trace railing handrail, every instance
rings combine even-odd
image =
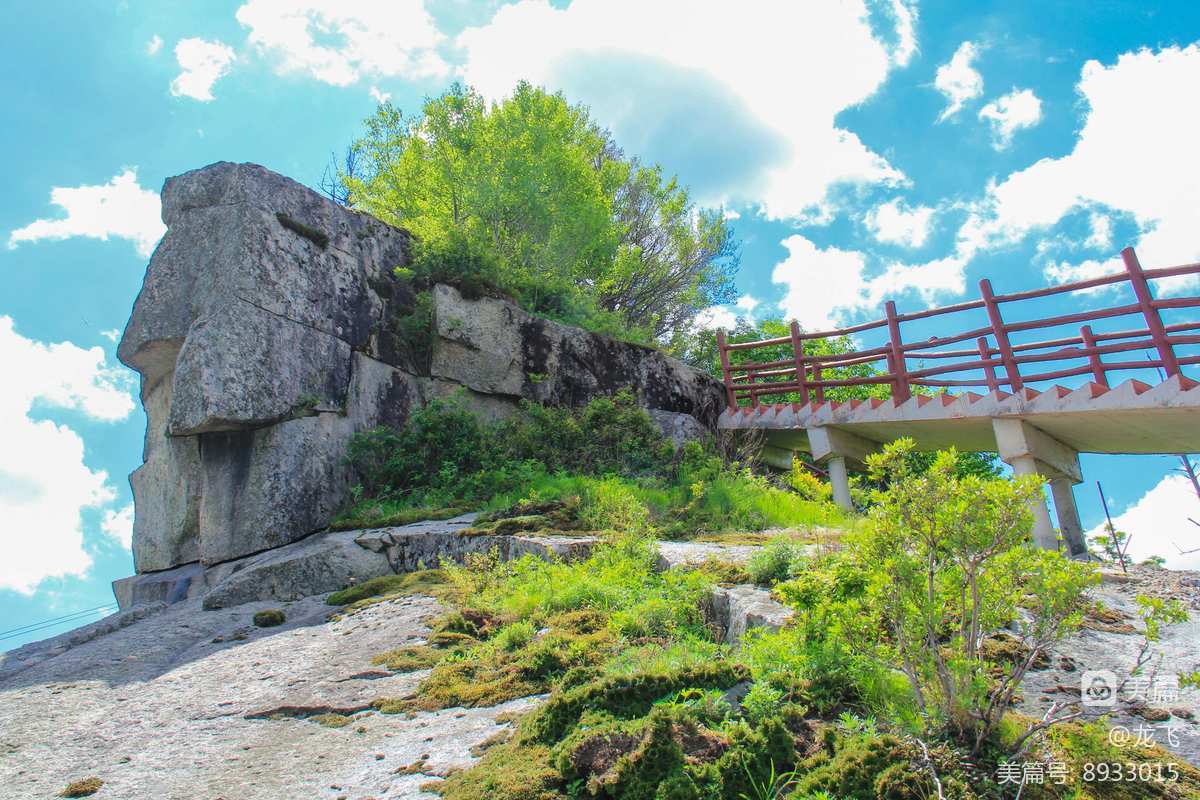
[[[811,394],[821,403],[826,388],[891,384],[892,396],[901,402],[910,398],[912,386],[936,387],[985,386],[994,391],[1003,386],[1018,392],[1026,383],[1089,374],[1096,383],[1107,387],[1107,372],[1143,368],[1161,368],[1168,377],[1179,374],[1180,366],[1200,363],[1200,356],[1178,356],[1174,346],[1200,344],[1200,335],[1182,335],[1200,329],[1200,321],[1164,325],[1159,310],[1200,307],[1200,296],[1155,299],[1150,289],[1150,281],[1200,273],[1200,263],[1144,270],[1131,247],[1121,251],[1125,272],[1010,294],[993,294],[989,280],[980,281],[980,299],[908,313],[898,313],[892,300],[885,303],[885,318],[836,330],[804,332],[793,322],[788,336],[738,343],[728,343],[725,331],[718,331],[717,340],[728,404],[735,409],[741,397],[758,406],[760,396],[797,393],[806,404]],[[1131,285],[1136,301],[1132,303],[1019,322],[1004,322],[1001,305],[1122,283]],[[904,342],[901,333],[901,324],[936,316],[985,309],[989,325],[948,336],[934,336],[922,341]],[[1010,343],[1008,334],[1131,315],[1140,314],[1145,321],[1145,328],[1095,333],[1084,324],[1078,336],[1028,343]],[[888,340],[881,346],[825,355],[805,354],[805,342],[846,336],[881,328],[887,330]],[[887,368],[868,377],[824,378],[821,371],[884,362]],[[783,345],[789,351],[760,362],[731,363],[730,353]],[[1021,365],[1084,359],[1083,365],[1033,374],[1022,374]],[[1140,349],[1154,350],[1156,357],[1137,362],[1104,362],[1100,356]],[[983,370],[983,380],[935,377],[976,370]],[[952,362],[911,370],[908,359]],[[973,339],[976,349],[933,350]]]

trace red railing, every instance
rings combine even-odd
[[[892,397],[903,403],[912,396],[913,388],[985,387],[989,392],[1006,387],[1015,393],[1029,383],[1086,375],[1097,384],[1108,386],[1108,372],[1158,367],[1169,377],[1180,373],[1180,366],[1200,364],[1200,355],[1176,354],[1176,346],[1200,344],[1200,321],[1164,324],[1159,311],[1200,307],[1200,296],[1155,299],[1150,287],[1151,281],[1200,273],[1200,263],[1143,271],[1131,247],[1121,252],[1125,272],[1041,289],[1002,295],[994,295],[989,279],[979,281],[981,299],[899,315],[892,300],[885,304],[885,319],[828,331],[803,332],[794,321],[787,337],[730,344],[723,330],[717,336],[728,406],[736,409],[744,399],[756,407],[763,396],[786,395],[803,403],[824,401],[826,391],[837,387],[887,385]],[[1135,295],[1133,303],[1027,321],[1005,322],[1001,309],[1004,305],[1127,282]],[[988,325],[947,336],[934,336],[922,341],[904,342],[901,325],[913,321],[984,310]],[[1009,335],[1137,314],[1145,328],[1100,332],[1083,323],[1078,335],[1037,342],[1013,343]],[[829,355],[805,354],[805,343],[873,331],[886,330],[886,345]],[[826,372],[882,362],[883,369],[866,376],[826,378]],[[1139,350],[1152,351],[1156,356],[1134,361],[1102,361],[1102,356]],[[1048,362],[1081,362],[1044,372],[1022,372],[1021,367]],[[775,350],[776,359],[758,362],[740,357],[754,355],[746,352],[766,348]],[[910,368],[910,360],[950,361],[930,367]],[[974,349],[939,349],[963,342],[973,342]],[[969,377],[947,377],[965,371]]]

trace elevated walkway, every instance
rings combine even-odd
[[[1200,272],[1200,263],[1144,272],[1131,249],[1122,252],[1126,273],[1006,296],[994,295],[987,280],[980,282],[981,300],[901,315],[889,300],[885,319],[844,329],[804,334],[794,322],[787,338],[731,343],[722,331],[718,336],[728,402],[718,425],[728,431],[761,431],[765,438],[764,459],[782,468],[790,465],[794,451],[805,451],[828,469],[837,503],[851,506],[847,470],[890,441],[909,436],[921,450],[994,451],[1019,474],[1037,474],[1049,481],[1058,517],[1057,533],[1044,502],[1036,503],[1033,537],[1043,547],[1057,547],[1060,534],[1072,555],[1087,551],[1071,487],[1083,480],[1077,453],[1164,454],[1200,452],[1200,383],[1183,374],[1182,368],[1200,363],[1200,321],[1164,321],[1161,314],[1200,307],[1200,296],[1153,299],[1149,281],[1161,279],[1186,280]],[[1095,305],[1094,290],[1122,284],[1132,289],[1136,303],[1029,321],[1004,322],[1000,305],[1075,292],[1081,305]],[[952,314],[962,316],[979,311],[987,326],[905,344],[900,326]],[[1146,327],[1095,332],[1085,324],[1076,335],[1029,343],[1013,342],[1014,333],[1136,315]],[[830,349],[813,342],[857,335],[885,328],[889,340],[880,346],[815,356]],[[1142,360],[1104,362],[1103,355],[1142,350]],[[1110,385],[1110,373],[1135,372],[1141,376]],[[974,338],[976,350],[949,350],[945,347]],[[1091,378],[1077,387],[1052,382],[1075,376]],[[1021,372],[1022,364],[1052,368],[1041,373]],[[837,400],[857,393],[877,396]]]

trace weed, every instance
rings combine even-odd
[[[309,240],[315,244],[321,249],[325,249],[329,243],[329,239],[328,235],[317,229],[296,220],[280,212],[276,214],[276,218],[283,227]]]

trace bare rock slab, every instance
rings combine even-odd
[[[522,712],[536,700],[517,700],[494,708],[453,709],[410,716],[361,711],[348,727],[326,728],[305,717],[310,712],[367,709],[375,698],[413,692],[424,672],[379,676],[370,656],[392,648],[422,643],[429,631],[423,621],[442,610],[431,597],[407,597],[378,603],[351,616],[329,622],[329,609],[319,597],[283,605],[288,621],[281,628],[255,629],[250,618],[268,604],[255,603],[205,612],[194,599],[122,626],[17,672],[3,670],[12,654],[0,654],[0,799],[52,799],[68,782],[93,775],[105,781],[103,796],[139,800],[155,798],[237,798],[241,800],[278,800],[282,798],[420,798],[419,785],[474,762],[470,749],[505,728],[495,718],[506,712]],[[397,775],[397,770],[423,760],[422,775]],[[271,720],[260,712],[290,708],[290,714]]]

